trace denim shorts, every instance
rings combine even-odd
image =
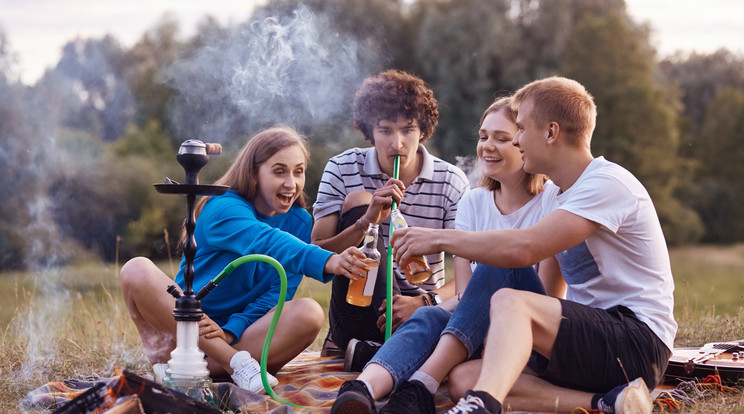
[[[666,368],[671,352],[646,324],[638,319],[633,311],[623,306],[618,306],[605,310],[591,307],[567,300],[561,300],[563,318],[549,360],[534,352],[527,366],[536,372],[541,378],[560,386],[592,392],[606,392],[619,385],[642,376],[649,389],[655,387],[660,381]]]

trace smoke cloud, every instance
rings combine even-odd
[[[223,142],[239,139],[260,129],[276,123],[290,124],[301,129],[307,129],[338,119],[350,119],[352,101],[355,90],[369,74],[360,68],[358,55],[372,51],[361,51],[357,43],[330,30],[327,23],[302,6],[286,17],[270,17],[260,20],[249,21],[230,30],[225,34],[211,36],[190,58],[179,61],[166,71],[167,83],[179,92],[171,108],[173,125],[183,139],[196,137]]]

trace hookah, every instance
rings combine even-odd
[[[227,186],[202,185],[198,184],[198,173],[208,161],[208,154],[221,154],[221,146],[196,140],[188,140],[181,143],[176,160],[184,167],[186,180],[185,184],[180,184],[166,177],[166,184],[154,184],[158,193],[186,195],[188,208],[185,224],[186,235],[183,248],[185,263],[184,274],[185,288],[183,294],[173,285],[169,286],[168,291],[176,300],[173,314],[177,324],[177,346],[171,353],[171,358],[168,363],[164,385],[198,400],[214,402],[215,397],[210,388],[211,382],[203,352],[198,348],[198,323],[203,315],[200,303],[194,294],[192,286],[194,275],[193,261],[196,251],[196,244],[194,236],[195,221],[194,206],[197,195],[222,195],[228,190]]]

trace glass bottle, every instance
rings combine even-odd
[[[402,266],[399,265],[402,269],[409,283],[413,285],[419,285],[430,278],[432,274],[431,269],[425,256],[424,255],[410,257]],[[390,215],[390,224],[392,228],[392,234],[394,237],[394,231],[408,227],[408,226],[402,214],[399,209],[394,209]]]
[[[378,274],[380,263],[381,255],[377,248],[379,229],[378,223],[370,223],[363,240],[363,245],[361,250],[367,257],[362,261],[370,268],[366,275],[355,280],[350,280],[346,300],[350,304],[362,307],[370,306],[372,301],[372,297]]]

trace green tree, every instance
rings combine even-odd
[[[174,92],[167,84],[166,69],[176,61],[183,52],[186,46],[178,40],[179,30],[179,25],[173,16],[166,14],[154,27],[145,32],[141,38],[131,49],[127,50],[123,59],[123,76],[133,95],[136,103],[134,112],[133,121],[139,128],[145,128],[154,119],[170,136],[173,130],[168,113],[168,104],[172,97]],[[213,20],[207,19],[200,26],[199,32],[210,30]],[[174,136],[172,144],[176,146],[181,142]]]
[[[738,90],[744,90],[744,56],[734,54],[724,48],[713,53],[695,53],[688,54],[680,52],[660,62],[659,67],[664,80],[680,89],[685,116],[689,119],[687,124],[689,131],[683,142],[691,144],[694,149],[697,134],[701,133],[709,104],[718,93],[724,89],[731,88]]]
[[[701,133],[698,137],[696,147],[699,151],[698,157],[700,166],[697,190],[692,195],[691,199],[706,224],[705,242],[736,242],[744,239],[744,211],[740,208],[744,203],[744,182],[741,178],[744,174],[742,163],[744,159],[744,149],[741,144],[744,138],[744,90],[729,88],[719,91],[708,105]]]
[[[517,54],[518,36],[514,22],[508,17],[509,1],[477,0],[451,1],[432,0],[418,1],[412,10],[410,20],[416,23],[418,31],[414,38],[415,71],[433,88],[440,105],[440,124],[430,145],[450,161],[454,161],[456,155],[469,155],[474,153],[475,141],[469,138],[476,137],[477,123],[481,113],[497,95],[506,93],[515,87],[517,77],[515,69],[520,66],[511,60]]]
[[[673,94],[654,80],[655,52],[649,46],[647,29],[634,24],[621,9],[600,15],[585,12],[575,23],[570,42],[566,51],[564,74],[583,83],[594,96],[598,109],[598,120],[592,144],[593,152],[626,167],[644,183],[654,201],[669,244],[686,243],[698,240],[702,232],[701,222],[691,210],[673,195],[680,184],[678,172],[685,166],[679,154],[679,137],[677,127],[677,104]]]

